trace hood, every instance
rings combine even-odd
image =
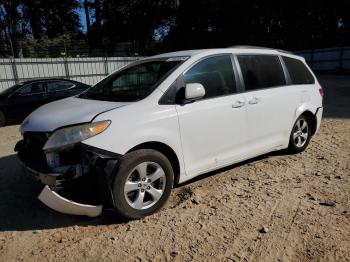
[[[90,122],[96,115],[128,104],[127,102],[112,102],[93,100],[77,98],[78,97],[72,97],[56,101],[42,106],[30,114],[23,122],[21,126],[21,134],[28,131],[35,132],[51,132],[60,127],[82,123]]]

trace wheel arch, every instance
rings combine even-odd
[[[300,114],[298,118],[301,116],[305,116],[309,121],[311,129],[311,135],[314,135],[316,131],[317,127],[317,119],[315,115],[316,114],[314,114],[310,111],[308,110],[306,110]]]
[[[156,141],[152,141],[148,142],[145,142],[131,148],[127,153],[137,150],[142,149],[152,149],[156,150],[160,152],[166,156],[170,162],[173,168],[174,174],[174,185],[178,184],[180,180],[180,162],[178,157],[175,151],[168,145],[164,143]]]

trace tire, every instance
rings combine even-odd
[[[299,153],[305,150],[308,145],[311,138],[311,130],[310,121],[303,115],[301,115],[296,121],[294,125],[293,126],[290,136],[288,151],[291,153]]]
[[[168,158],[158,151],[151,149],[141,149],[127,154],[121,159],[119,167],[114,179],[112,187],[112,191],[114,199],[114,208],[117,214],[128,219],[140,219],[151,214],[156,212],[163,207],[170,195],[174,181],[174,175],[172,166]]]
[[[5,122],[5,117],[3,113],[0,111],[0,127],[3,127],[4,126],[6,121]]]

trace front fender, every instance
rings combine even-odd
[[[145,107],[135,105],[134,107],[116,109],[98,116],[95,121],[106,119],[111,119],[112,122],[108,129],[98,135],[83,141],[84,144],[122,155],[126,154],[129,150],[141,144],[151,142],[158,142],[166,145],[174,151],[180,163],[180,173],[184,173],[184,168],[179,128],[178,118],[175,106],[157,106]]]

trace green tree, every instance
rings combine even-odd
[[[36,39],[40,39],[41,37],[46,36],[50,38],[57,37],[65,33],[77,33],[80,29],[80,20],[79,16],[76,11],[79,6],[79,2],[76,0],[59,0],[61,1],[53,0],[22,0],[24,12],[24,17],[29,23],[33,37]]]
[[[24,28],[24,24],[22,23],[20,11],[19,12],[20,4],[20,0],[0,0],[0,33],[1,37],[0,38],[1,42],[2,50],[5,54],[2,55],[7,56],[11,56],[13,55],[18,56],[21,52],[21,47],[18,43],[18,40],[22,38],[25,32]]]

